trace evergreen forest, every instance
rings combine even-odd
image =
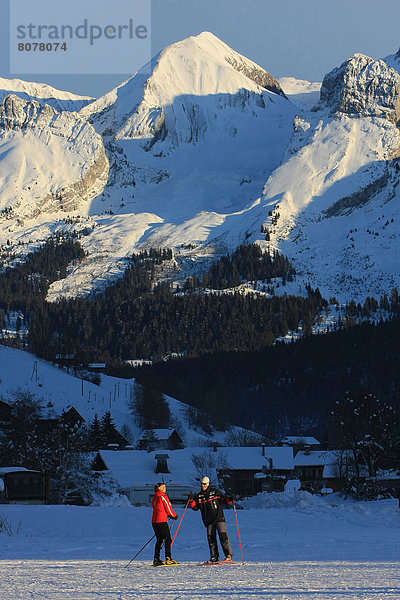
[[[317,289],[308,288],[308,297],[265,295],[248,290],[244,294],[236,289],[244,281],[263,280],[268,287],[277,276],[283,282],[295,277],[295,271],[287,259],[277,254],[264,254],[254,245],[241,245],[236,252],[213,263],[200,278],[190,275],[181,289],[157,278],[156,273],[173,258],[171,249],[151,250],[132,255],[124,275],[98,294],[50,303],[45,301],[50,282],[64,277],[71,262],[82,260],[85,255],[77,239],[71,236],[54,237],[21,262],[3,268],[0,274],[0,317],[1,341],[28,349],[39,357],[54,361],[65,355],[78,367],[97,361],[105,362],[109,373],[136,378],[141,385],[173,396],[193,407],[211,414],[214,422],[222,427],[228,422],[242,425],[267,436],[308,433],[325,440],[329,436],[332,405],[349,390],[363,386],[398,408],[399,402],[396,392],[400,385],[399,302],[397,290],[379,300],[369,297],[362,306],[353,302],[348,303],[346,319],[338,323],[336,330],[324,335],[311,335],[311,328],[328,304]],[[21,330],[11,336],[6,330],[7,316],[13,311],[20,311]],[[302,333],[301,340],[289,343],[276,340],[299,328]],[[387,320],[364,322],[379,307],[387,312]],[[150,358],[153,364],[137,368],[130,367],[127,361]]]

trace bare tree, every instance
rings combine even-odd
[[[192,454],[192,461],[198,476],[200,478],[206,475],[211,477],[217,478],[217,470],[227,468],[228,464],[225,454],[219,450],[218,451],[212,450],[206,450],[199,454]]]
[[[350,392],[346,392],[343,398],[337,400],[332,415],[338,444],[343,448],[348,448],[352,453],[356,480],[360,481],[361,471],[361,464],[366,466],[369,477],[375,477],[378,467],[385,464],[386,457],[390,456],[394,441],[397,417],[396,412],[391,406],[379,399],[372,393],[362,388],[359,388]]]

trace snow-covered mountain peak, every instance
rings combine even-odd
[[[29,82],[18,79],[6,79],[0,77],[0,103],[6,95],[14,94],[26,100],[36,99],[41,104],[45,103],[60,111],[64,110],[73,111],[78,111],[83,107],[94,99],[86,96],[81,96],[65,91],[58,90],[53,87],[43,83]]]
[[[384,116],[393,121],[397,121],[400,115],[400,75],[383,60],[375,60],[363,54],[355,54],[325,76],[322,83],[320,100],[321,104],[329,107],[333,113],[357,114],[363,116]]]
[[[80,113],[83,118],[90,118],[97,130],[118,139],[140,138],[155,141],[168,137],[172,144],[195,141],[204,136],[215,120],[215,116],[225,109],[234,106],[241,109],[265,106],[264,95],[272,91],[270,99],[285,96],[278,82],[265,70],[233,50],[211,33],[205,32],[197,36],[192,36],[169,46],[162,51],[147,65],[131,78],[102,98],[85,107]]]
[[[236,86],[241,85],[245,88],[258,92],[260,87],[283,96],[285,95],[278,81],[269,73],[255,63],[234,50],[212,33],[205,31],[196,36],[189,37],[166,48],[160,55],[159,65],[166,60],[170,61],[169,66],[175,66],[180,63],[184,70],[190,62],[197,65],[196,69],[191,68],[189,74],[193,75],[189,81],[192,94],[194,85],[194,93],[201,95],[220,93],[235,93],[239,90]],[[243,83],[242,78],[237,78],[230,70],[227,65],[255,84],[254,88],[247,82]]]
[[[204,32],[168,46],[139,71],[109,93],[76,112],[74,100],[55,90],[55,102],[71,103],[67,113],[46,99],[47,90],[28,83],[21,86],[29,92],[3,93],[0,114],[0,244],[11,239],[16,245],[24,236],[36,242],[60,227],[66,212],[86,217],[94,226],[81,241],[88,257],[72,270],[64,281],[53,284],[48,299],[89,293],[122,273],[133,250],[154,247],[173,247],[183,276],[199,260],[230,252],[243,241],[257,241],[262,246],[277,249],[293,261],[298,272],[295,292],[304,290],[304,280],[318,286],[326,297],[362,298],[365,290],[376,296],[400,284],[396,257],[399,235],[398,199],[400,131],[398,127],[400,76],[396,70],[398,54],[381,61],[357,53],[324,77],[319,105],[315,107],[320,84],[286,77],[276,83],[265,70],[236,52],[211,33]]]

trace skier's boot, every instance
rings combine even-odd
[[[205,561],[205,565],[217,564],[219,561],[219,559],[217,558],[210,558],[209,560]]]
[[[156,557],[155,557],[153,561],[153,566],[161,566],[165,565],[165,562]]]
[[[231,555],[227,555],[223,561],[220,562],[232,562],[232,557]]]
[[[171,558],[167,557],[165,560],[165,564],[168,565],[175,565],[179,564],[179,562]]]

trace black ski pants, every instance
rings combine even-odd
[[[211,524],[207,525],[207,537],[210,550],[210,558],[214,560],[219,560],[219,554],[217,540],[217,531],[219,538],[225,557],[229,555],[232,556],[233,554],[228,535],[225,521],[221,521]]]
[[[156,541],[154,554],[154,558],[160,559],[160,553],[163,542],[165,542],[165,558],[171,558],[171,546],[172,538],[171,540],[170,530],[167,522],[162,522],[158,523],[152,523],[153,529],[156,535]]]

